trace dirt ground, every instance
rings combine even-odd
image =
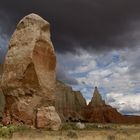
[[[121,125],[117,124],[117,125],[112,124],[104,125],[98,124],[100,125],[93,125],[93,127],[88,127],[83,130],[72,130],[72,129],[57,131],[38,130],[36,129],[26,130],[14,133],[13,134],[11,139],[14,140],[69,140],[73,139],[82,140],[140,140],[140,125]],[[2,137],[0,140],[3,140]]]

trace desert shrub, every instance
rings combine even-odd
[[[76,128],[75,123],[67,122],[68,123],[64,123],[62,127],[62,130],[76,130]]]
[[[115,136],[113,135],[111,135],[107,137],[107,140],[115,140]]]
[[[72,130],[69,130],[67,134],[67,135],[69,138],[78,139],[78,136],[76,132]]]
[[[30,128],[24,125],[9,125],[7,126],[1,126],[0,129],[0,137],[3,138],[8,138],[12,137],[13,133],[20,131],[24,132],[22,131],[27,130]]]
[[[91,123],[87,123],[85,124],[86,128],[85,126],[86,130],[87,130],[100,129],[98,130],[102,129],[100,130],[105,129],[113,129],[113,127],[109,124],[105,124]]]

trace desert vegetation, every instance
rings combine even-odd
[[[46,129],[38,129],[32,128],[28,126],[24,125],[16,125],[0,126],[0,140],[8,140],[10,139],[15,140],[19,139],[17,140],[68,140],[72,139],[83,140],[140,140],[140,125],[136,124],[127,125],[125,124],[120,124],[122,125],[116,124],[103,124],[85,123],[85,128],[81,130],[76,127],[76,123],[65,123],[60,131],[53,131]]]

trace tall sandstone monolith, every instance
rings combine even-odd
[[[45,107],[54,106],[54,93],[56,78],[56,57],[54,49],[50,37],[50,27],[49,23],[39,16],[35,14],[30,14],[22,19],[17,26],[15,31],[10,41],[9,49],[4,62],[4,66],[1,86],[6,99],[5,116],[5,122],[7,116],[10,117],[10,121],[7,123],[21,122],[26,124],[35,125],[39,123],[35,121],[40,119],[36,117],[41,115],[37,115],[39,108]],[[58,130],[60,126],[60,121],[58,123]],[[58,117],[59,117],[57,113],[53,113]],[[47,128],[52,128],[48,124]],[[46,116],[42,112],[42,115]],[[57,121],[54,120],[55,124]],[[48,119],[46,118],[44,121]]]

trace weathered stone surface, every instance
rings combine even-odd
[[[52,106],[48,106],[50,107],[42,107],[37,110],[37,119],[36,117],[37,128],[45,128],[53,130],[59,130],[61,127],[61,120],[57,113],[56,112],[54,107]]]
[[[59,114],[59,115],[63,121],[69,120],[73,121],[84,120],[84,114],[83,116],[84,110],[84,109],[86,106],[86,100],[85,100],[80,92],[73,91],[72,88],[66,85],[59,81],[57,81],[55,94],[56,96],[56,100],[55,105],[56,109]]]
[[[10,41],[9,48],[8,52],[5,59],[3,72],[1,85],[3,92],[5,96],[6,103],[5,110],[5,118],[8,113],[11,118],[11,122],[20,122],[25,123],[31,125],[35,125],[36,112],[38,108],[43,106],[45,107],[50,106],[54,106],[54,93],[56,78],[56,70],[55,72],[56,64],[56,58],[54,50],[52,43],[50,39],[50,27],[49,23],[36,14],[30,14],[22,19],[19,23]]]
[[[37,15],[33,14],[30,14],[22,19],[17,26],[17,28],[12,36],[9,46],[9,48],[4,64],[4,72],[2,78],[2,87],[10,90],[17,87],[28,88],[32,88],[36,89],[41,88],[45,90],[45,94],[42,89],[42,92],[38,92],[39,95],[49,95],[49,98],[53,98],[52,90],[54,89],[56,73],[55,75],[56,59],[56,58],[52,43],[50,39],[50,36],[49,23]]]

